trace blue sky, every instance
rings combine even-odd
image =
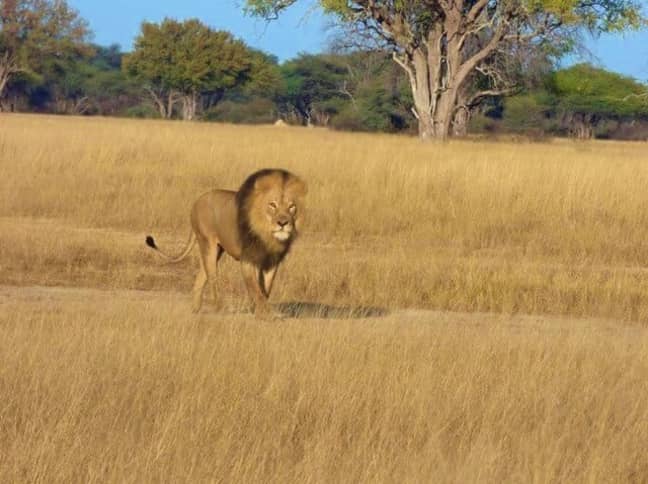
[[[213,27],[230,31],[250,45],[276,55],[281,61],[290,58],[301,52],[319,52],[326,48],[330,34],[326,27],[330,22],[315,8],[316,0],[303,0],[275,21],[268,23],[261,20],[246,17],[242,12],[242,0],[69,0],[69,4],[76,8],[89,23],[95,34],[94,41],[103,45],[118,43],[125,50],[129,50],[143,20],[159,21],[165,17],[180,19],[196,17]],[[648,82],[648,32],[627,34],[623,36],[604,36],[597,40],[587,39],[587,48],[601,66]]]

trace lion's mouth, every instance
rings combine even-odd
[[[285,241],[289,239],[291,235],[290,232],[280,229],[278,230],[274,231],[273,234],[276,239],[281,241]]]

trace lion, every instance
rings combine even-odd
[[[190,217],[192,229],[186,246],[179,255],[171,256],[161,251],[152,236],[146,236],[146,244],[171,263],[180,262],[188,256],[197,241],[200,251],[200,269],[194,282],[192,308],[194,313],[200,312],[205,286],[209,282],[215,304],[219,306],[216,278],[217,265],[224,252],[241,263],[242,276],[253,304],[255,316],[263,319],[276,318],[268,302],[278,268],[288,253],[299,231],[303,218],[303,202],[307,192],[307,184],[297,176],[283,169],[264,169],[251,174],[236,192],[222,189],[214,189],[200,196],[193,205]]]

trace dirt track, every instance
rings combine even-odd
[[[483,313],[465,313],[407,309],[399,310],[389,310],[381,308],[332,306],[308,302],[286,302],[274,304],[275,309],[288,321],[332,322],[353,319],[359,323],[369,321],[386,323],[417,324],[421,323],[477,329],[500,329],[512,335],[531,332],[550,333],[556,336],[581,331],[595,331],[629,339],[648,334],[648,328],[613,320],[597,319],[582,319],[559,317],[524,315],[503,315]],[[36,312],[76,310],[111,312],[126,305],[132,309],[149,312],[159,312],[162,316],[190,318],[190,294],[168,291],[123,290],[68,287],[20,286],[1,285],[0,290],[0,312],[7,310],[10,316],[12,308],[24,308],[28,306]],[[206,305],[200,315],[195,317],[216,322],[221,319],[248,321],[254,320],[242,301],[232,302],[222,310],[217,312]]]

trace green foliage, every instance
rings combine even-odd
[[[123,114],[127,117],[134,118],[147,119],[151,119],[158,118],[159,115],[152,106],[145,104],[139,104],[128,108],[126,110]]]
[[[646,19],[642,10],[646,4],[640,0],[515,0],[520,15],[531,17],[545,14],[555,23],[567,26],[583,27],[593,31],[604,32],[617,32],[629,29],[637,29],[646,25]],[[407,12],[410,17],[414,15],[418,17],[415,23],[428,23],[435,18],[434,9],[438,8],[435,3],[422,0],[379,0],[374,2],[391,12]],[[355,0],[319,0],[319,4],[324,11],[335,14],[344,22],[366,22],[371,16],[363,10],[367,2]],[[276,17],[279,13],[297,2],[299,0],[246,0],[245,10],[250,14],[267,18]],[[508,0],[494,0],[492,4],[508,2],[514,4]],[[466,2],[471,5],[476,2]]]
[[[554,98],[553,102],[560,111],[583,114],[591,114],[601,118],[616,118],[648,116],[648,103],[645,96],[646,86],[639,83],[631,78],[586,64],[579,64],[566,69],[561,70],[555,73],[550,82],[550,87]]]
[[[223,101],[206,113],[204,119],[211,121],[216,121],[233,123],[260,124],[268,124],[274,122],[277,118],[277,111],[275,103],[270,98],[256,97],[233,100],[228,99]]]
[[[61,57],[66,55],[87,52],[87,46],[85,42],[89,33],[86,21],[79,17],[77,12],[69,6],[65,0],[0,0],[0,51],[18,56],[19,60],[28,67],[30,62],[37,62],[45,57],[54,55]]]
[[[152,97],[162,116],[170,117],[176,112],[175,105],[181,101],[183,119],[193,119],[198,111],[207,111],[224,99],[228,92],[235,92],[240,95],[251,96],[263,94],[272,98],[282,90],[282,81],[276,59],[262,52],[248,48],[243,42],[234,38],[229,32],[214,30],[195,19],[182,22],[166,18],[161,24],[143,22],[141,35],[136,39],[134,51],[125,58],[123,69],[128,75],[142,85]]]
[[[121,72],[121,60],[122,54],[117,46],[103,47],[94,45],[87,48],[92,55],[80,55],[61,58],[50,56],[41,63],[38,76],[26,71],[13,79],[8,88],[9,92],[26,99],[27,106],[38,111],[47,111],[65,114],[91,114],[114,115],[125,114],[128,109],[139,102],[139,88]]]
[[[408,84],[402,71],[394,64],[386,53],[380,52],[359,52],[343,55],[324,54],[320,55],[303,54],[281,66],[285,89],[277,98],[279,109],[285,118],[304,123],[308,121],[314,124],[330,125],[335,128],[362,131],[390,131],[407,129],[413,120],[409,107],[411,103]]]
[[[246,95],[259,96],[274,99],[282,93],[285,89],[284,81],[282,77],[280,68],[276,57],[257,50],[251,49],[250,54],[251,64],[247,82],[243,85],[243,90]]]
[[[136,40],[134,51],[125,58],[124,65],[125,72],[141,82],[165,89],[173,89],[183,93],[197,92],[201,93],[220,92],[233,87],[247,80],[252,69],[254,61],[253,55],[244,43],[236,39],[228,32],[214,30],[195,19],[180,22],[167,18],[160,24],[143,22],[140,34]]]
[[[89,63],[93,69],[92,74],[84,84],[85,95],[90,99],[90,112],[94,114],[111,115],[121,115],[126,113],[130,107],[141,102],[139,86],[124,74],[121,69],[121,53],[113,50],[110,54],[110,62],[101,54],[91,59]]]
[[[86,42],[89,32],[86,22],[80,18],[75,10],[69,7],[65,0],[0,0],[0,98],[10,78],[21,73],[30,73],[34,76],[40,76],[44,67],[54,59],[59,62],[65,62],[76,57],[91,54],[91,48]]]
[[[304,120],[309,119],[314,115],[325,115],[329,116],[338,112],[343,102],[344,95],[340,90],[340,86],[343,82],[346,70],[339,57],[330,55],[320,55],[302,54],[295,59],[287,62],[281,66],[281,73],[284,80],[285,89],[279,100],[286,110],[295,110]]]
[[[502,126],[506,132],[530,135],[534,135],[540,132],[545,132],[549,130],[552,123],[550,119],[552,112],[552,107],[548,101],[547,92],[539,91],[528,93],[523,93],[504,99],[503,103],[504,111],[504,115],[502,121]]]
[[[643,119],[648,119],[648,87],[631,78],[586,64],[579,64],[568,68],[549,73],[543,84],[523,93],[504,100],[501,126],[505,131],[528,134],[540,131],[556,134],[565,134],[585,138],[593,136],[607,137],[623,132],[625,137],[632,137],[624,123],[628,121],[634,122]]]

